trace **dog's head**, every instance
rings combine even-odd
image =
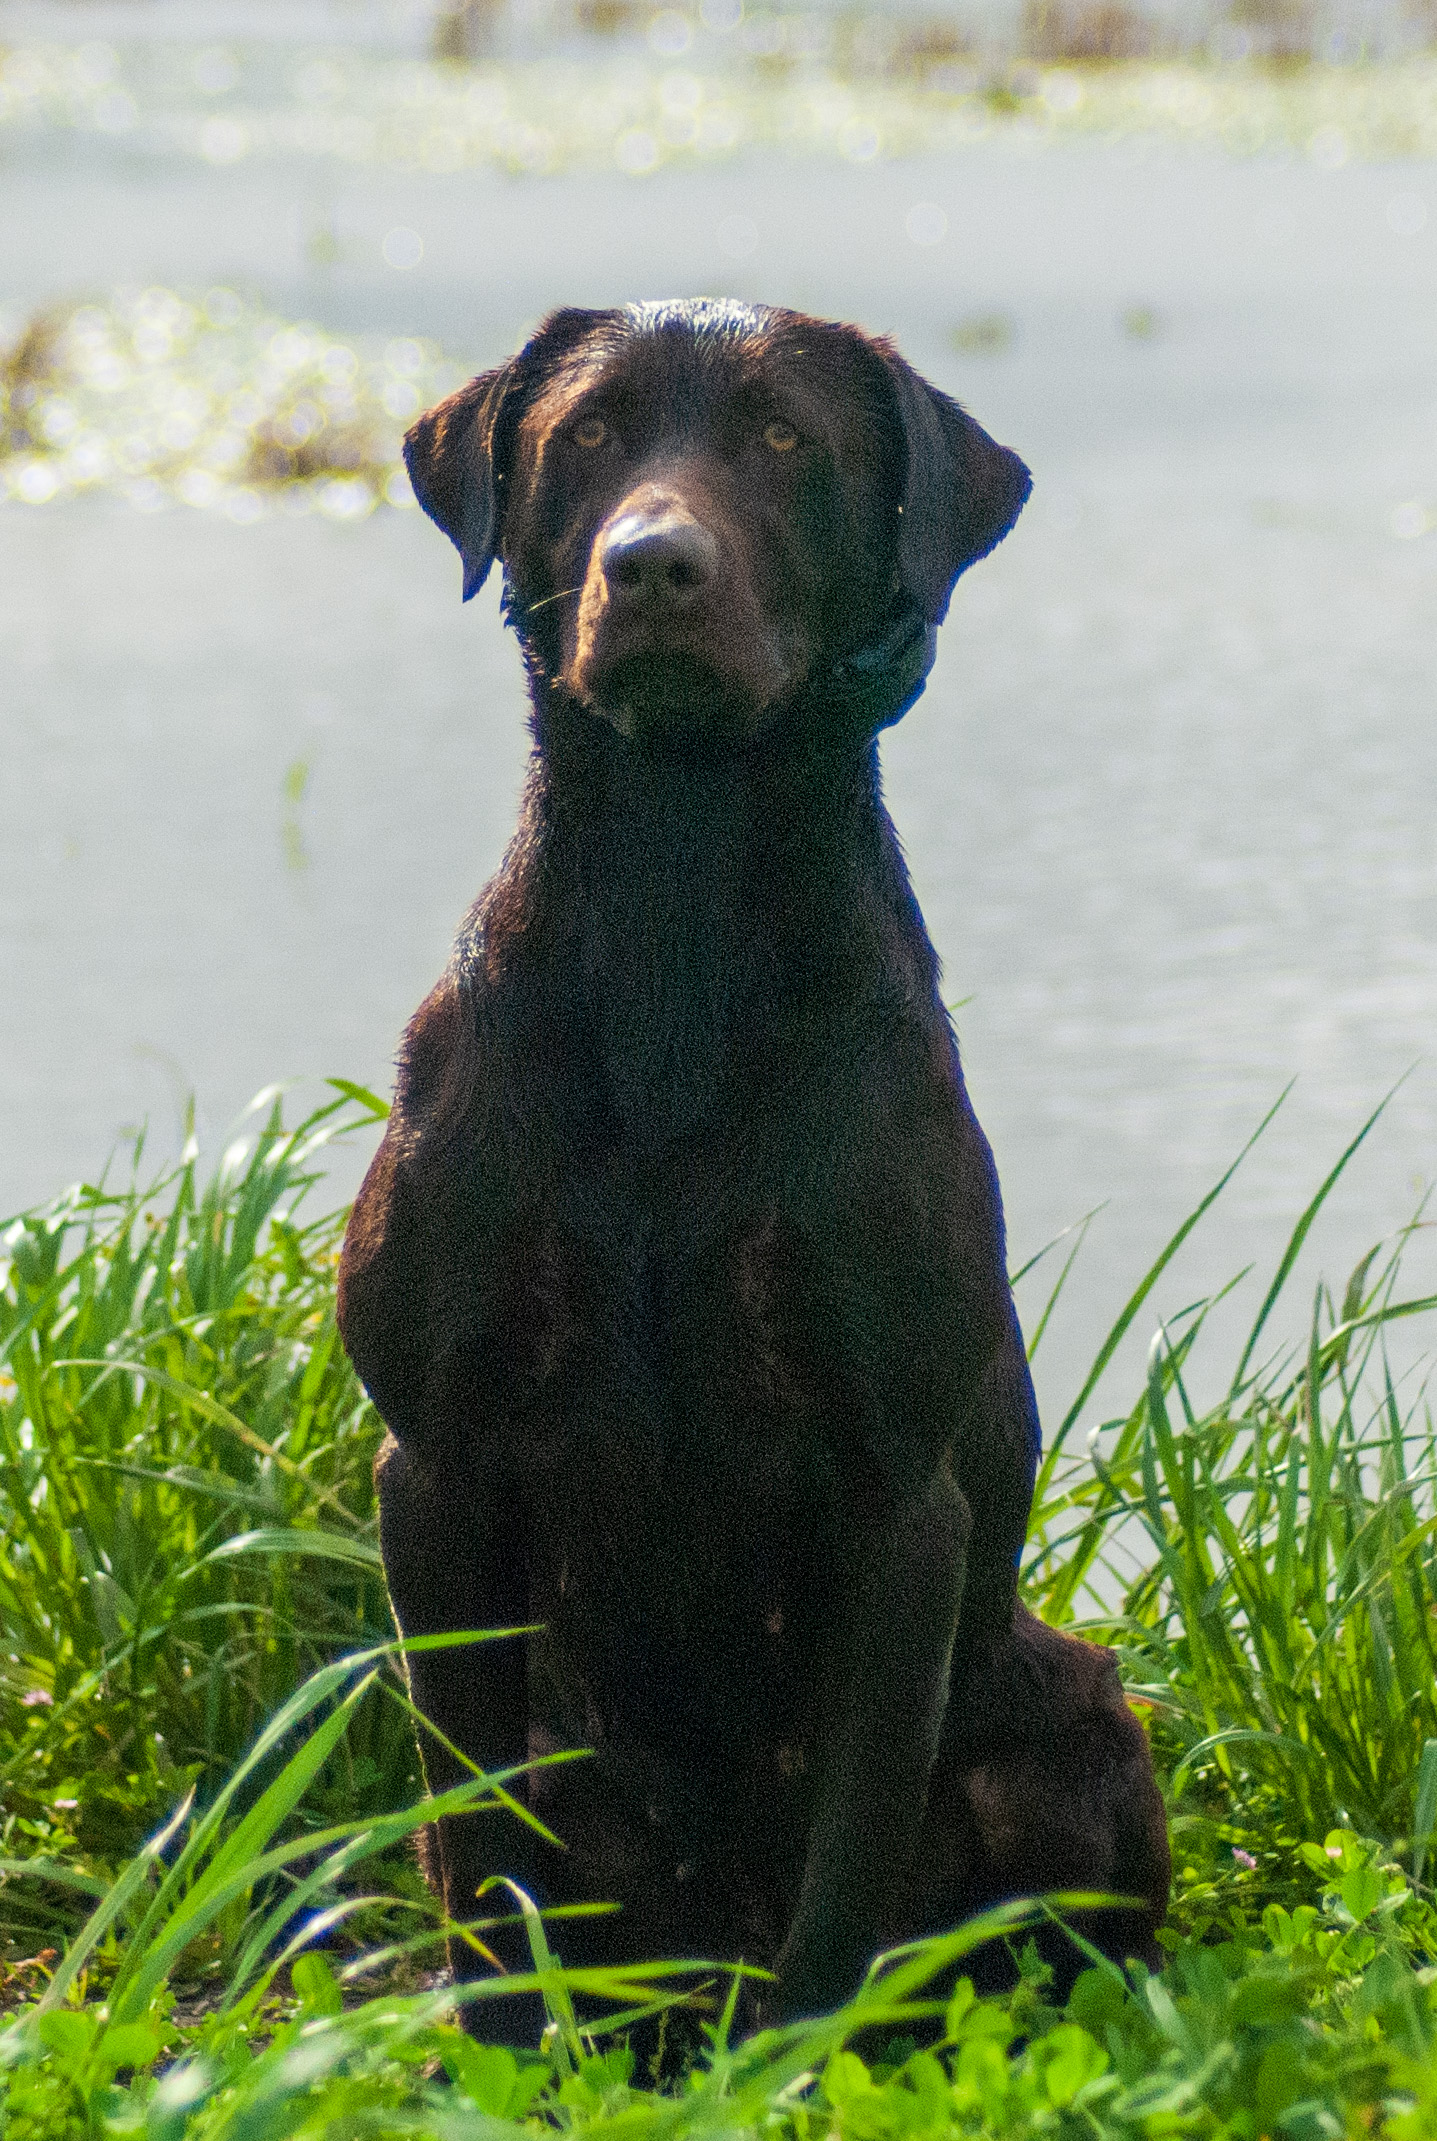
[[[700,300],[553,314],[509,364],[476,378],[414,424],[405,455],[418,500],[461,550],[467,600],[502,558],[510,615],[547,678],[626,735],[696,732],[739,740],[756,735],[824,673],[882,640],[907,615],[929,629],[942,622],[956,578],[1008,533],[1030,489],[1027,469],[950,399],[919,377],[884,340],[785,310]]]

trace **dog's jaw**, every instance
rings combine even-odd
[[[701,483],[689,484],[681,467],[662,488],[647,483],[621,502],[592,535],[577,603],[569,615],[559,684],[623,736],[744,742],[760,733],[801,681],[807,664],[802,634],[771,619],[736,562],[734,545],[721,517],[713,514]],[[689,543],[699,560],[692,585],[625,586],[620,576],[626,541],[632,546],[634,528]]]

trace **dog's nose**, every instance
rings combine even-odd
[[[602,545],[602,568],[611,592],[665,605],[681,605],[699,593],[713,579],[718,561],[718,545],[711,532],[687,514],[667,511],[656,514],[632,513],[621,515],[608,529]]]

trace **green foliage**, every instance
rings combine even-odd
[[[77,2005],[58,1976],[44,2000],[19,2012],[0,2035],[0,2101],[11,2141],[132,2133],[178,2141],[417,2134],[439,2141],[501,2141],[501,2136],[596,2133],[637,2141],[702,2134],[790,2141],[920,2141],[923,2136],[1253,2136],[1331,2137],[1374,2125],[1401,2141],[1431,2134],[1437,2114],[1437,2024],[1431,1968],[1416,1968],[1409,1913],[1431,1917],[1368,1847],[1344,1833],[1320,1849],[1321,1899],[1218,1942],[1182,1941],[1161,1979],[1104,1965],[1086,1970],[1061,2010],[1030,1980],[1007,2000],[979,1999],[965,1976],[945,1998],[933,1996],[979,1939],[1031,1923],[1035,1906],[1006,1906],[954,1934],[882,1957],[856,1999],[835,2015],[731,2045],[726,2013],[709,2031],[709,2052],[672,2092],[639,2086],[624,2043],[581,2038],[571,2052],[557,2024],[540,2054],[475,2042],[454,2026],[446,1992],[348,2002],[354,1978],[312,1952],[294,1962],[288,2001],[268,2001],[274,1965],[197,2022],[180,2021],[158,1975],[153,1936],[164,1894],[198,1912],[214,1902],[214,1860],[161,1878],[142,1919],[132,1894],[114,1994],[106,2005]],[[562,1973],[566,1988],[633,2006],[682,1992],[675,1971],[653,1966],[625,1973]],[[514,1992],[544,1982],[539,1972],[507,1982]],[[914,2050],[916,2028],[935,2040]]]
[[[350,1729],[381,1667],[401,1646],[391,1642],[319,1669],[283,1704],[202,1815],[187,1801],[102,1893],[36,2002],[20,2008],[0,2035],[0,2095],[6,2136],[108,2133],[265,2135],[360,2130],[389,2131],[382,2113],[396,2112],[395,2130],[409,2130],[417,2068],[441,2060],[455,2097],[491,2118],[518,2115],[553,2082],[556,2103],[599,2104],[627,2066],[623,2047],[600,2059],[574,2026],[573,1992],[631,2019],[680,1994],[693,1966],[652,1964],[621,1970],[562,1971],[528,1897],[518,1898],[529,1927],[535,1970],[524,1976],[489,1976],[467,1989],[466,1998],[492,2007],[518,1993],[539,1991],[555,2020],[548,2061],[470,2042],[450,2021],[453,1992],[383,1996],[346,2007],[346,1990],[379,1965],[437,1944],[445,1932],[433,1905],[415,1902],[422,1931],[384,1953],[366,1953],[339,1975],[315,1946],[368,1901],[352,1894],[352,1876],[436,1816],[484,1809],[517,1811],[505,1788],[513,1773],[482,1776],[385,1817],[369,1814],[292,1834],[292,1817]],[[196,2023],[178,2018],[170,1979],[199,1939],[237,1913],[225,1977]],[[249,1789],[288,1744],[294,1749],[257,1797]],[[431,1648],[467,1638],[430,1637],[408,1648]],[[479,1941],[497,1920],[468,1929]],[[274,1997],[287,1971],[287,1999]]]
[[[1371,2130],[1409,2141],[1437,2133],[1437,1916],[1430,1879],[1437,1831],[1437,1578],[1431,1413],[1387,1350],[1391,1331],[1437,1306],[1400,1295],[1400,1241],[1363,1259],[1339,1298],[1321,1287],[1296,1348],[1272,1338],[1299,1251],[1368,1124],[1299,1220],[1231,1374],[1203,1367],[1211,1302],[1157,1332],[1139,1397],[1073,1453],[1074,1428],[1208,1198],[1133,1293],[1043,1461],[1026,1585],[1046,1617],[1114,1642],[1152,1739],[1172,1818],[1178,1886],[1162,1976],[1092,1967],[1059,2009],[1024,1930],[1061,1900],[1008,1906],[979,1923],[879,1960],[856,2001],[836,2015],[732,2044],[735,1982],[684,2085],[657,2091],[635,2072],[624,2029],[700,1987],[712,2015],[726,1982],[712,1964],[573,1973],[562,1966],[563,1920],[498,1882],[489,1902],[527,1927],[533,1971],[467,1987],[497,2041],[511,1993],[539,1991],[552,2020],[540,2054],[477,2041],[455,2026],[455,1995],[419,1975],[446,1932],[404,1849],[434,1808],[418,1795],[413,1726],[375,1553],[369,1467],[378,1427],[336,1343],[331,1282],[343,1215],[301,1216],[326,1140],[383,1113],[373,1096],[337,1083],[335,1096],[290,1131],[271,1093],[207,1183],[190,1157],[158,1183],[84,1186],[6,1230],[0,1304],[0,1770],[5,1796],[2,1907],[13,1962],[0,2053],[0,2132],[10,2141],[133,2133],[154,2141],[420,2135],[443,2141],[611,2131],[629,2141],[691,2132],[782,2141],[895,2141],[911,2135],[1283,2137],[1311,2141]],[[1011,1997],[981,2000],[956,1972],[978,1939],[1003,1934],[1023,1968]],[[475,1776],[444,1803],[518,1809],[502,1777]]]
[[[1190,1393],[1204,1363],[1195,1357],[1214,1301],[1201,1302],[1153,1338],[1143,1390],[1129,1411],[1092,1431],[1080,1460],[1066,1447],[1095,1374],[1057,1432],[1041,1472],[1026,1585],[1036,1611],[1117,1643],[1130,1695],[1146,1708],[1183,1858],[1188,1912],[1210,1915],[1235,1865],[1254,1877],[1237,1883],[1246,1906],[1291,1892],[1298,1844],[1341,1825],[1402,1851],[1420,1874],[1437,1815],[1437,1443],[1424,1386],[1409,1394],[1386,1349],[1392,1326],[1433,1314],[1437,1298],[1403,1298],[1399,1286],[1402,1250],[1417,1223],[1358,1263],[1339,1299],[1320,1285],[1303,1345],[1266,1344],[1298,1256],[1326,1200],[1382,1110],[1358,1134],[1300,1217],[1218,1402],[1201,1406]],[[1181,1242],[1232,1175],[1231,1169],[1142,1281],[1097,1358],[1105,1366]]]
[[[383,1111],[369,1096],[347,1086],[289,1131],[275,1093],[263,1094],[209,1182],[199,1181],[194,1155],[153,1183],[82,1185],[0,1233],[0,1784],[6,1812],[1,1850],[63,1861],[45,1892],[4,1894],[14,1937],[54,1928],[77,1873],[104,1873],[134,1852],[145,1831],[192,1786],[205,1801],[314,1664],[393,1633],[375,1544],[370,1469],[379,1426],[345,1359],[333,1320],[333,1279],[343,1215],[304,1221],[299,1208],[327,1140]],[[395,1705],[369,1698],[337,1746],[309,1804],[312,1815],[405,1805],[417,1787],[412,1727]]]

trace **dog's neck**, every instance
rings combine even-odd
[[[611,1116],[659,1137],[698,1132],[750,1096],[780,1038],[803,1030],[806,1004],[853,1000],[864,968],[891,975],[896,937],[911,944],[911,984],[930,994],[937,975],[881,796],[875,745],[827,751],[774,740],[740,748],[635,746],[585,710],[540,702],[538,742],[518,840],[486,900],[482,918],[491,966],[516,958],[549,995],[582,1004]],[[506,915],[521,915],[525,943],[507,939]]]
[[[575,940],[578,976],[603,1053],[612,1105],[621,1118],[660,1121],[679,1133],[711,1119],[725,1078],[735,1016],[760,984],[753,917],[744,909],[759,828],[752,783],[722,758],[636,749],[616,736],[604,756],[603,808],[563,814],[559,861],[575,864],[591,897],[581,906]]]

